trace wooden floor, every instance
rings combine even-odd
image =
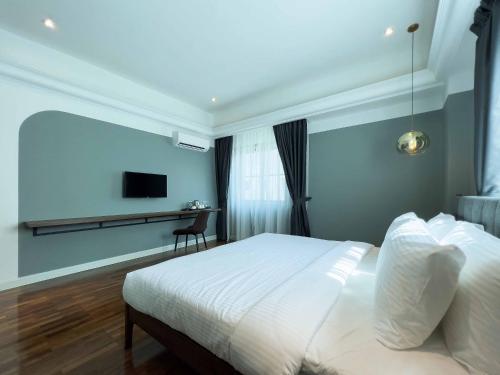
[[[140,268],[185,254],[184,250],[178,251],[175,256],[171,251],[168,255],[154,256],[141,261],[133,261],[14,289],[0,293],[0,375],[23,374],[30,375],[45,374],[194,374],[188,367],[170,354],[167,350],[137,327],[134,328],[133,350],[124,352],[123,311],[124,304],[121,293],[125,274],[135,269]],[[209,249],[221,244],[211,241]],[[188,247],[188,254],[196,251],[194,247]]]

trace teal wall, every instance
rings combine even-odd
[[[442,111],[436,111],[415,116],[415,127],[426,132],[431,137],[431,147],[423,154],[416,156],[401,155],[396,148],[396,141],[399,136],[410,129],[410,119],[406,117],[328,131],[310,135],[310,154],[309,169],[310,173],[309,192],[312,197],[309,207],[310,222],[313,236],[333,240],[354,240],[370,242],[379,245],[391,221],[397,216],[405,212],[414,211],[425,218],[438,213],[443,204],[445,178],[444,174],[445,158],[444,148],[445,132]]]
[[[24,122],[20,130],[19,145],[19,221],[50,219],[134,213],[180,209],[186,201],[196,199],[205,200],[215,206],[216,199],[213,149],[206,153],[195,152],[174,147],[170,138],[157,135],[62,112],[48,111],[33,115]],[[19,239],[19,275],[22,276],[172,244],[175,240],[171,233],[174,228],[188,225],[189,221],[170,222],[82,232],[33,237],[30,231],[20,226]],[[168,198],[138,199],[122,198],[122,173],[126,170],[164,174],[168,175]],[[215,235],[215,215],[212,215],[206,235]]]
[[[472,91],[449,96],[445,108],[441,110],[417,115],[415,119],[415,128],[424,130],[431,138],[431,146],[425,153],[417,156],[400,155],[396,149],[396,139],[410,128],[410,119],[405,117],[317,133],[310,135],[309,178],[309,195],[313,198],[309,205],[309,215],[313,237],[337,240],[354,240],[365,241],[380,245],[391,221],[403,212],[413,211],[427,219],[441,211],[454,212],[457,193],[473,194],[473,98]]]
[[[464,92],[464,93],[449,95],[443,111],[446,130],[446,152],[447,158],[446,169],[445,212],[457,213],[457,194],[468,195],[475,195],[474,164],[474,104],[473,91]]]
[[[380,244],[391,219],[404,212],[414,211],[427,218],[441,211],[455,212],[456,194],[473,194],[473,92],[450,95],[443,110],[416,115],[416,126],[431,135],[431,146],[427,152],[416,157],[401,156],[395,149],[396,138],[409,129],[409,117],[310,134],[309,192],[313,199],[308,205],[313,237],[340,240],[359,240]],[[170,138],[61,112],[41,112],[27,119],[21,128],[19,154],[19,221],[130,213],[179,209],[186,200],[200,199],[216,203],[213,148],[207,154],[174,148]],[[19,237],[19,275],[22,276],[171,244],[174,240],[172,230],[188,223],[180,221],[38,237],[33,237],[31,232],[20,226]],[[168,174],[168,198],[152,199],[122,199],[122,174],[125,170]],[[212,215],[207,235],[215,234],[215,215]]]

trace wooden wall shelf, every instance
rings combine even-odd
[[[221,210],[211,208],[209,209],[168,211],[131,214],[113,215],[90,217],[44,220],[32,221],[27,221],[23,224],[33,231],[33,236],[39,236],[53,234],[75,232],[102,229],[144,224],[162,222],[195,218],[198,213],[203,211],[216,212]],[[83,225],[95,225],[82,228],[76,228],[74,227]],[[50,231],[40,231],[40,229],[57,229]]]

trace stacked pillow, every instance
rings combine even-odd
[[[456,295],[443,321],[443,330],[447,346],[455,359],[468,367],[472,373],[500,374],[500,239],[493,236],[465,222],[458,222],[456,226],[443,238],[442,242],[459,246],[466,256],[467,260],[460,274],[459,285]]]
[[[411,213],[399,217],[391,224],[380,251],[377,267],[374,313],[374,327],[377,339],[387,346],[394,349],[406,349],[420,346],[431,334],[444,316],[454,296],[457,286],[459,274],[465,260],[463,253],[454,245],[441,245],[433,236],[426,222]]]
[[[481,225],[457,221],[450,215],[440,214],[426,223],[410,212],[395,219],[388,230],[380,252],[377,268],[374,328],[379,341],[393,349],[405,349],[420,346],[442,320],[445,339],[452,356],[475,373],[500,374],[500,240],[484,231]]]
[[[440,213],[434,217],[427,222],[430,231],[436,240],[441,241],[450,231],[454,229],[459,222],[462,226],[469,227],[474,227],[484,232],[484,226],[480,224],[461,221],[456,221],[454,216],[449,214]],[[408,215],[409,214],[405,214],[401,216]]]
[[[454,216],[449,214],[440,213],[434,217],[427,222],[429,230],[433,236],[436,240],[440,241],[453,229],[457,222]]]

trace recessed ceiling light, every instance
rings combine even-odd
[[[50,18],[45,18],[43,21],[43,25],[48,28],[52,30],[54,30],[56,29],[56,25],[54,21]]]
[[[387,37],[388,37],[394,34],[394,30],[395,31],[393,27],[387,27],[384,33],[384,36]]]
[[[217,100],[217,98],[216,97],[212,97],[211,100],[214,104]]]

